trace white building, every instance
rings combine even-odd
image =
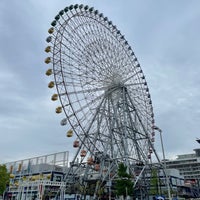
[[[199,186],[200,174],[200,149],[194,149],[195,153],[189,154],[178,155],[176,160],[167,160],[166,162],[167,168],[171,169],[174,168],[179,170],[181,175],[183,176],[185,180],[185,184],[190,184]]]
[[[6,163],[5,164],[10,174],[10,182],[3,199],[16,200],[21,200],[46,199],[50,199],[56,196],[57,193],[60,189],[65,187],[65,182],[63,182],[64,175],[68,167],[69,151],[64,151],[66,152],[62,152],[41,156],[27,159]]]

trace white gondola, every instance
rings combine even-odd
[[[67,123],[67,118],[65,118],[61,120],[60,124],[61,126],[65,126]]]

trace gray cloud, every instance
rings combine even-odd
[[[58,151],[67,150],[71,151],[72,139],[66,139],[65,134],[69,126],[62,127],[58,124],[64,116],[57,116],[54,111],[58,103],[50,102],[50,96],[56,91],[47,89],[47,83],[51,80],[44,76],[47,66],[43,63],[46,56],[43,50],[46,45],[45,41],[50,24],[56,14],[67,5],[78,3],[88,4],[96,8],[116,24],[131,45],[137,56],[147,79],[153,103],[156,121],[157,125],[163,130],[163,136],[167,156],[172,157],[177,154],[190,152],[199,145],[193,142],[198,135],[198,126],[200,115],[199,91],[200,81],[199,77],[200,71],[199,65],[200,45],[200,39],[199,35],[200,29],[198,25],[200,18],[199,1],[188,2],[183,0],[162,2],[149,1],[129,0],[125,3],[121,0],[117,2],[113,0],[109,1],[105,0],[99,1],[67,1],[62,0],[58,1],[50,0],[47,2],[37,0],[27,1],[20,1],[13,0],[9,7],[5,1],[0,2],[1,11],[0,16],[1,20],[0,27],[0,91],[1,95],[0,104],[0,135],[2,139],[0,141],[0,162],[5,162]],[[156,145],[160,154],[159,137],[156,135]]]

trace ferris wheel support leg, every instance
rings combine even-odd
[[[146,167],[147,166],[144,166],[139,175],[134,183],[133,188],[134,188],[141,177]]]

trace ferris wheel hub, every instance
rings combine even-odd
[[[113,88],[119,88],[123,87],[123,84],[124,86],[122,79],[124,78],[117,72],[112,72],[110,75],[106,76],[104,80],[103,81],[105,87],[109,90]]]

